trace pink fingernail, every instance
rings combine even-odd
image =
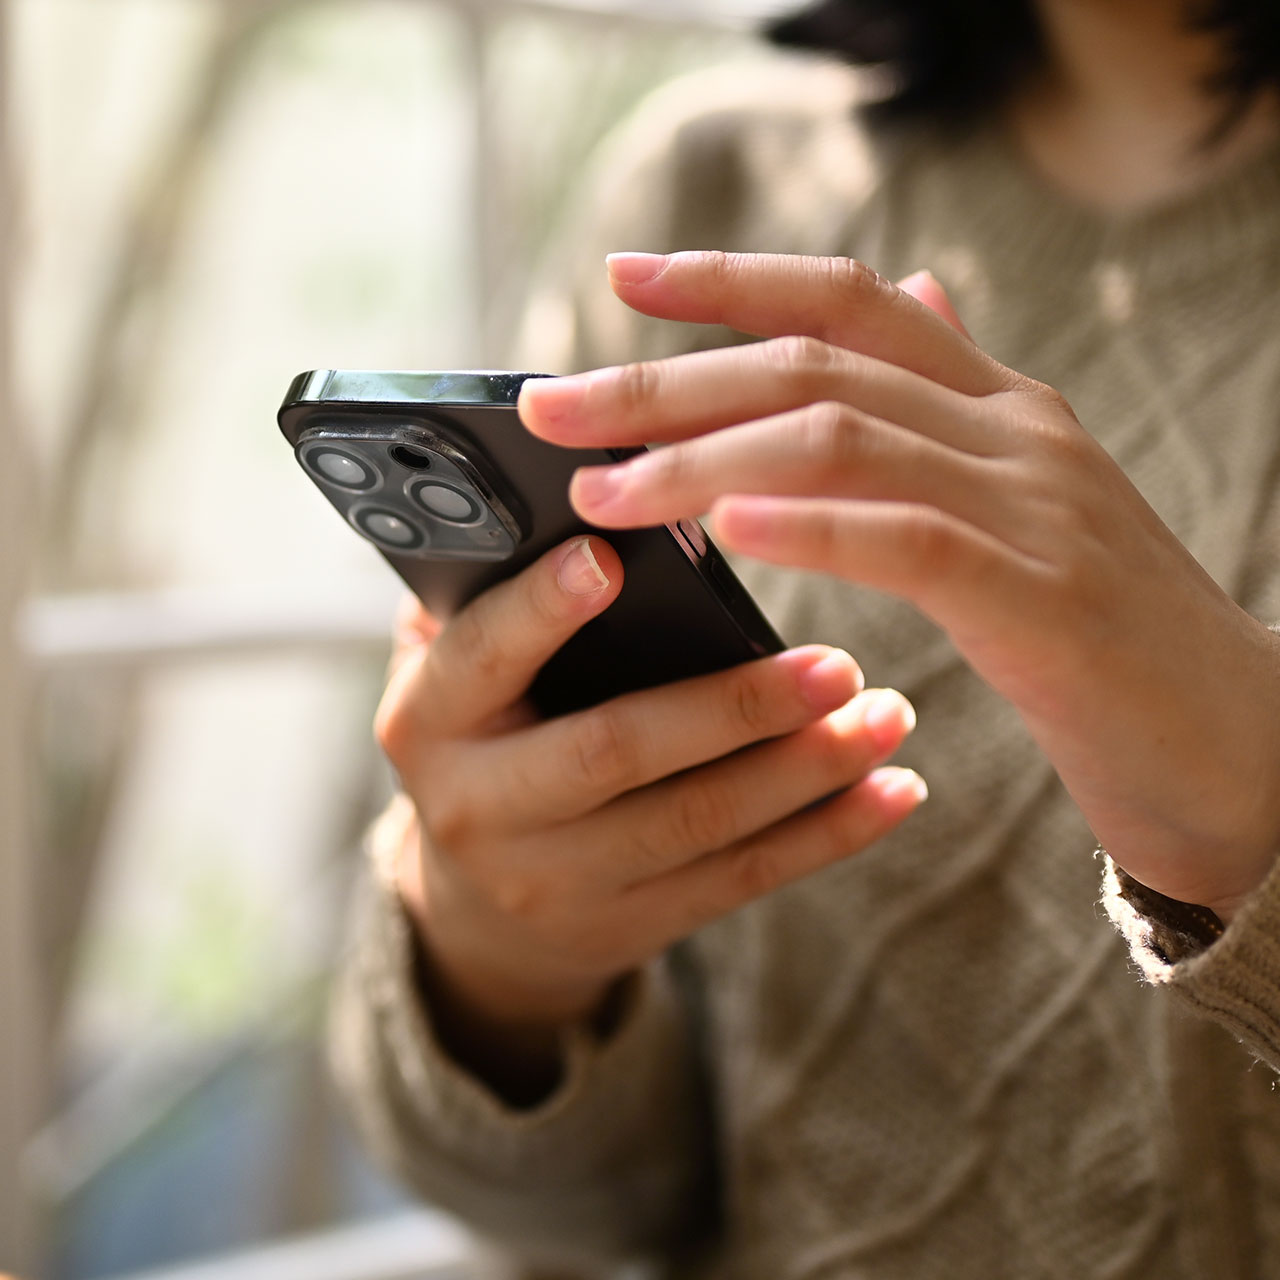
[[[856,664],[847,653],[837,650],[827,653],[814,662],[811,654],[804,655],[813,663],[804,669],[800,677],[801,688],[805,696],[817,710],[832,710],[842,705],[857,692],[861,682],[861,676]]]
[[[559,565],[558,580],[563,589],[573,596],[584,597],[596,593],[609,585],[609,580],[599,564],[593,552],[588,537],[573,542]]]
[[[886,775],[881,785],[881,794],[888,799],[909,801],[916,805],[922,804],[929,796],[928,787],[924,779],[912,770],[895,768],[884,771]]]
[[[621,252],[608,255],[606,261],[609,272],[613,280],[619,283],[630,285],[640,285],[655,279],[665,267],[667,259],[664,255],[636,252]]]
[[[908,701],[895,691],[885,688],[867,695],[868,700],[863,716],[863,721],[877,739],[896,739],[913,730],[916,724],[915,710]]]
[[[570,415],[580,402],[586,389],[585,380],[579,377],[529,379],[522,385],[520,401],[535,410],[539,417],[555,421]]]
[[[575,503],[598,509],[608,506],[620,495],[622,484],[622,468],[583,468],[576,473],[573,483],[573,494]]]
[[[734,495],[716,500],[713,505],[711,518],[714,532],[718,538],[740,550],[769,546],[778,530],[778,512],[784,500],[765,496],[745,495]]]
[[[910,293],[912,286],[929,282],[937,283],[930,269],[921,269],[912,273],[898,282],[898,289]]]

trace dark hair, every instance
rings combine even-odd
[[[768,35],[779,44],[827,51],[859,65],[880,64],[893,68],[892,89],[876,110],[887,115],[969,115],[1000,102],[1020,78],[1036,68],[1043,56],[1041,36],[1032,0],[820,0],[815,5],[770,24]],[[1280,4],[1275,0],[1190,0],[1186,18],[1192,26],[1219,33],[1225,51],[1222,69],[1209,84],[1222,95],[1230,115],[1267,87],[1280,87]]]

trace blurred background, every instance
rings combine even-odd
[[[363,1161],[328,1088],[322,1056],[323,1012],[362,830],[391,783],[370,738],[397,584],[299,472],[273,417],[292,374],[309,367],[504,367],[531,270],[588,150],[654,84],[698,65],[763,56],[748,34],[773,4],[753,0],[0,0],[0,290],[0,1087],[0,1268],[57,1280],[136,1274],[333,1277],[466,1276],[468,1241],[441,1216],[411,1205]]]

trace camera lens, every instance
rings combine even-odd
[[[413,487],[412,496],[429,514],[440,520],[453,524],[465,525],[474,523],[483,517],[484,510],[474,497],[460,489],[436,482],[422,482]]]
[[[359,530],[375,542],[397,550],[411,550],[422,546],[425,540],[423,532],[404,518],[392,511],[376,508],[367,508],[353,513],[353,520]]]
[[[318,447],[310,450],[305,457],[307,463],[320,477],[349,490],[367,490],[376,487],[378,478],[372,467],[355,455],[329,447]]]

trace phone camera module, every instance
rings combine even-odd
[[[353,453],[327,445],[318,445],[307,450],[303,459],[308,468],[323,480],[348,490],[357,491],[368,491],[378,486],[379,478],[372,466],[367,462]]]
[[[456,525],[472,525],[484,519],[486,515],[485,508],[470,494],[460,488],[434,481],[424,481],[413,485],[410,491],[412,498],[431,516],[446,523]]]
[[[351,519],[358,531],[372,541],[388,550],[401,552],[417,550],[427,542],[424,532],[401,515],[389,509],[366,507],[351,512]]]

